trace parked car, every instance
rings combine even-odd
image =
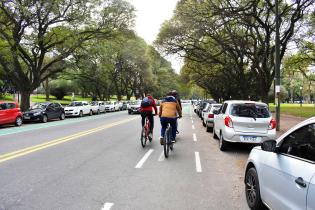
[[[205,101],[200,101],[198,108],[196,111],[197,115],[201,118],[202,118],[202,112],[206,107],[208,104],[217,103],[213,100],[203,100]]]
[[[292,209],[297,210],[310,210],[315,209],[315,121],[314,117],[297,125],[285,133],[276,140],[270,140],[266,141],[259,147],[253,148],[248,158],[245,174],[245,190],[247,202],[249,207],[254,210],[263,209],[264,204],[271,209],[282,210]]]
[[[267,140],[275,139],[276,135],[276,122],[269,111],[267,104],[258,102],[250,101],[225,101],[219,112],[213,112],[219,115],[214,118],[214,123],[213,132],[214,138],[219,138],[220,140],[219,147],[221,151],[226,150],[229,142],[235,142],[246,143],[259,144]]]
[[[90,102],[91,107],[93,114],[98,114],[106,112],[105,107],[105,103],[101,101],[92,101],[94,102]]]
[[[14,124],[17,126],[21,126],[23,122],[23,118],[21,110],[20,112],[19,104],[15,102],[8,102],[0,101],[0,125],[9,124]]]
[[[37,103],[34,105],[27,111],[23,113],[23,120],[26,121],[40,121],[44,123],[45,123],[52,119],[57,119],[64,120],[65,118],[65,113],[64,109],[59,103],[51,102],[45,102],[41,103]]]
[[[125,102],[121,102],[123,103],[122,108],[122,110],[127,110],[128,108],[128,102],[127,101],[123,101]]]
[[[119,102],[118,103],[118,107],[119,111],[122,111],[123,109],[123,102],[121,101]]]
[[[138,101],[131,102],[131,103],[128,110],[128,114],[133,114],[140,113],[141,101],[142,100],[138,100]]]
[[[106,111],[113,111],[111,112],[119,111],[119,106],[118,102],[114,101],[109,101],[105,102],[105,107]]]
[[[83,117],[85,115],[89,115],[91,116],[93,114],[91,106],[87,101],[73,101],[75,102],[71,102],[66,108],[65,106],[65,115],[68,117],[72,116],[76,116]]]
[[[210,104],[208,107],[208,108],[204,114],[203,120],[203,124],[205,128],[206,126],[206,131],[208,132],[213,131],[213,127],[215,114],[213,113],[216,109],[218,111],[221,107],[223,105],[219,104]]]

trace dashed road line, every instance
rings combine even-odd
[[[162,151],[161,155],[159,157],[158,161],[160,162],[165,160],[164,151]]]
[[[195,128],[195,126],[193,124],[192,127],[193,131]]]
[[[193,141],[197,142],[197,138],[195,133],[193,133]]]
[[[113,207],[114,203],[107,203],[109,202],[105,203],[102,209],[100,210],[109,210]]]
[[[202,170],[200,159],[199,152],[195,152],[195,156],[196,166],[196,170],[199,174],[200,172],[201,174]]]
[[[143,157],[138,163],[135,167],[136,168],[142,168],[143,165],[150,155],[151,155],[154,150],[152,149],[150,149]]]
[[[192,121],[191,119],[192,125],[194,123],[193,119]]]

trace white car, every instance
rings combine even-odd
[[[203,124],[205,128],[206,126],[206,131],[209,132],[211,131],[212,133],[213,129],[215,114],[213,112],[220,109],[222,105],[220,104],[210,104],[207,109],[203,116]]]
[[[90,103],[93,114],[97,114],[104,113],[106,112],[105,107],[105,103],[101,101],[94,101]]]
[[[64,108],[65,112],[65,114],[67,117],[72,116],[78,116],[82,117],[84,115],[92,115],[93,113],[91,107],[87,101],[74,101],[69,104],[69,105]]]
[[[106,102],[105,103],[105,110],[108,112],[113,111],[111,112],[119,111],[119,104],[115,101],[108,101]]]
[[[218,114],[214,119],[213,134],[214,138],[219,138],[220,140],[219,147],[222,152],[227,149],[229,143],[237,142],[242,143],[246,143],[259,144],[267,140],[274,139],[276,138],[276,122],[269,111],[267,104],[259,102],[249,101],[226,101],[222,106],[219,111],[220,112],[216,111],[213,113]]]
[[[136,100],[138,101],[131,102],[128,108],[128,114],[131,114],[140,113],[141,101],[142,100]]]
[[[250,208],[254,210],[261,210],[265,205],[271,209],[280,210],[315,210],[315,122],[315,118],[313,117],[297,125],[281,136],[276,140],[265,141],[261,146],[253,148],[249,156],[246,167],[245,176],[245,190],[247,202]]]

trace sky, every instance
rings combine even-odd
[[[170,19],[172,16],[178,0],[129,0],[127,1],[133,4],[136,10],[136,24],[135,29],[138,35],[144,39],[148,44],[152,44],[156,38],[159,32],[161,26],[164,21]],[[178,74],[182,65],[182,60],[174,56],[168,56],[168,60],[172,62],[172,66]]]

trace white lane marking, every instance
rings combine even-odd
[[[193,134],[193,139],[196,143],[197,139],[196,134],[194,132]]]
[[[143,157],[138,163],[135,167],[136,168],[142,168],[143,165],[150,155],[151,155],[154,150],[152,149],[150,149]]]
[[[192,129],[195,129],[195,127],[196,126],[192,125]]]
[[[103,210],[110,210],[114,204],[115,203],[105,203],[102,209]]]
[[[202,171],[200,159],[199,152],[195,152],[195,156],[196,166],[196,171],[199,173],[203,172]]]
[[[161,155],[159,157],[158,161],[160,162],[165,160],[164,151],[162,151]]]
[[[194,123],[193,119],[192,121],[191,119],[192,125]]]

